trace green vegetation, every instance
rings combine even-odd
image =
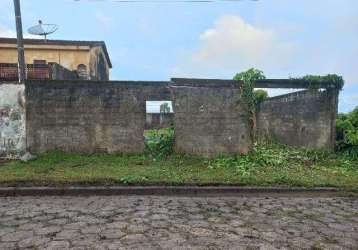
[[[344,84],[344,80],[342,76],[339,76],[335,74],[329,74],[324,76],[314,75],[307,75],[300,78],[296,78],[294,79],[298,79],[310,82],[310,83],[314,83],[314,82],[322,84],[327,86],[327,88],[335,88],[340,90],[343,88]]]
[[[249,70],[239,73],[234,76],[234,80],[243,81],[243,83],[241,86],[241,100],[243,105],[242,105],[244,109],[244,113],[242,115],[243,117],[247,117],[251,132],[250,137],[253,142],[254,138],[254,130],[255,116],[256,104],[257,99],[255,98],[254,87],[254,83],[256,80],[260,80],[265,79],[265,77],[263,73],[263,71],[257,69],[251,68]]]
[[[241,87],[241,97],[244,103],[247,107],[247,112],[250,113],[255,111],[256,104],[255,100],[257,99],[254,97],[262,95],[262,93],[254,94],[254,82],[257,80],[261,80],[266,78],[264,75],[263,71],[257,69],[251,68],[249,70],[239,73],[234,76],[234,80],[243,81],[243,83]]]
[[[153,158],[162,158],[172,154],[173,150],[174,136],[174,129],[172,128],[167,128],[169,129],[153,130],[149,130],[145,132],[145,140],[146,138],[145,151],[146,155],[147,155]]]
[[[358,160],[358,105],[353,111],[347,114],[339,114],[337,118],[336,124],[337,130],[337,150],[346,154]]]
[[[222,184],[226,185],[291,186],[303,186],[307,187],[324,186],[358,189],[358,161],[351,158],[344,154],[336,154],[320,151],[312,151],[288,147],[272,143],[264,142],[255,144],[251,153],[245,156],[224,156],[211,159],[172,154],[173,129],[168,129],[159,131],[148,131],[146,135],[147,141],[146,154],[129,156],[99,155],[92,155],[88,156],[73,154],[66,154],[59,152],[52,152],[40,155],[37,160],[24,163],[13,161],[0,166],[0,185],[68,185],[81,184],[114,185],[132,185],[136,184],[149,185],[157,184],[176,185],[190,184],[195,185],[209,185]]]
[[[254,100],[256,105],[257,105],[269,98],[268,92],[264,90],[260,89],[254,91]]]

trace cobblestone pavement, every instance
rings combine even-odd
[[[0,249],[141,249],[303,249],[358,249],[358,198],[297,198],[211,197],[206,198],[139,196],[92,196],[90,197],[17,197],[0,198]]]

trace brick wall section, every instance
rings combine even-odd
[[[338,104],[338,94],[337,90],[327,90],[323,91],[317,90],[305,90],[271,98],[259,105],[257,115],[257,131],[259,136],[267,136],[276,140],[281,143],[293,146],[305,147],[315,149],[333,149],[335,142],[335,121]]]
[[[27,108],[27,140],[30,151],[36,153],[57,149],[67,152],[86,153],[102,152],[109,153],[141,153],[144,148],[144,140],[143,136],[145,121],[145,101],[161,93],[167,87],[165,83],[145,82],[106,82],[84,81],[28,81],[26,86]]]
[[[237,83],[226,83],[222,81],[189,80],[191,79],[179,80],[172,79],[174,82],[171,88],[174,104],[175,146],[175,152],[181,153],[211,157],[211,156],[247,153],[251,145],[247,120],[242,117],[242,110],[240,106],[240,90]]]

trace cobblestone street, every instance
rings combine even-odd
[[[225,197],[221,198],[213,197],[204,198],[140,196],[93,196],[89,197],[16,197],[0,198],[0,249],[303,249],[358,249],[358,198],[303,198]]]

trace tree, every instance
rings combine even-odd
[[[254,93],[255,104],[257,105],[261,103],[265,100],[268,99],[269,96],[267,91],[260,89],[259,90],[255,90]]]
[[[238,73],[234,76],[234,80],[239,80],[243,81],[246,80],[251,81],[267,79],[266,78],[263,72],[263,71],[254,68],[250,68],[249,70]]]
[[[358,158],[358,106],[353,111],[347,114],[338,114],[336,122],[336,141],[338,150],[346,152],[353,157]]]
[[[164,103],[160,105],[160,113],[170,113],[170,108],[168,103]]]
[[[269,96],[266,90],[254,90],[254,81],[266,79],[265,75],[264,75],[263,71],[254,68],[250,68],[249,70],[238,73],[234,76],[234,80],[237,80],[245,82],[244,83],[242,90],[247,92],[246,95],[250,95],[245,98],[250,98],[251,100],[251,105],[256,105],[267,99]]]

